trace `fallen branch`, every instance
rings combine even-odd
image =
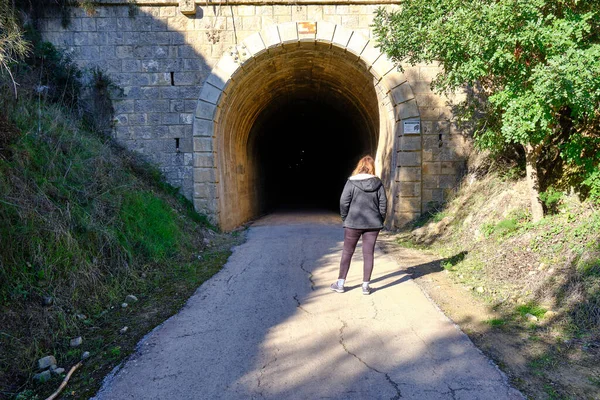
[[[83,361],[83,359],[76,364],[72,367],[66,376],[63,380],[61,384],[55,392],[46,399],[47,400],[53,400],[57,398],[60,393],[66,386],[70,378],[75,371],[82,365]]]

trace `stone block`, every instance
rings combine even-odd
[[[218,207],[218,198],[213,199],[211,198],[194,198],[193,201],[195,210],[200,213],[204,214],[208,216],[212,223],[217,223],[218,218],[215,214],[217,213]]]
[[[397,67],[390,71],[383,77],[382,82],[387,88],[389,90],[391,90],[399,85],[403,84],[407,81],[406,76],[402,73],[398,71]]]
[[[419,111],[420,111],[415,100],[413,99],[406,102],[396,105],[395,110],[396,108],[396,119],[398,121],[410,118],[417,118],[420,116]]]
[[[134,112],[169,112],[169,100],[134,100],[135,103],[134,108]]]
[[[254,57],[261,54],[267,50],[266,46],[263,41],[261,36],[258,32],[246,38],[243,43],[250,54]]]
[[[384,55],[381,55],[372,65],[370,71],[373,76],[378,80],[381,80],[385,75],[397,67]]]
[[[214,134],[214,121],[205,119],[195,118],[193,125],[193,136],[198,137],[212,137]],[[203,151],[209,151],[208,149]]]
[[[396,180],[400,182],[417,182],[421,180],[421,167],[397,167],[397,173]]]
[[[423,162],[429,162],[433,161],[433,151],[431,150],[423,150],[422,153],[422,158]]]
[[[347,51],[357,56],[358,58],[363,51],[369,42],[369,40],[362,35],[354,33],[351,38],[347,46]]]
[[[115,112],[115,113],[119,114],[126,113],[130,113],[134,112],[134,101],[132,100],[122,100],[116,99],[113,101]]]
[[[159,9],[159,16],[162,17],[172,17],[177,15],[177,7],[175,6],[161,6]]]
[[[183,112],[185,111],[184,104],[184,100],[170,100],[170,104],[169,111],[172,112]]]
[[[213,104],[217,104],[221,95],[222,91],[216,87],[208,83],[208,82],[203,85],[199,98],[199,99]]]
[[[421,156],[420,152],[404,152],[402,151],[398,153],[397,161],[398,159],[398,165],[402,167],[406,167],[421,166]]]
[[[234,73],[239,69],[239,65],[234,58],[235,53],[234,53],[233,48],[231,51],[222,56],[217,64],[216,68],[217,72],[213,71],[213,73],[218,73],[218,77],[224,82],[227,82]]]
[[[256,14],[255,7],[254,5],[239,5],[234,8],[234,13],[237,13],[238,16],[252,16]]]
[[[202,101],[198,101],[198,104],[196,110],[196,117],[200,119],[210,120],[212,121],[214,117],[216,109],[216,105],[213,104],[208,102]]]
[[[439,162],[423,162],[423,167],[422,165],[424,175],[439,175],[441,172],[441,163]]]
[[[184,107],[183,112],[190,113],[194,113],[197,107],[197,100],[184,100]]]
[[[288,22],[282,24],[278,27],[281,40],[283,44],[289,43],[293,43],[298,41],[298,31],[296,22]]]
[[[362,60],[369,66],[373,65],[382,54],[379,49],[378,49],[374,47],[373,46],[371,42],[369,42],[362,53],[361,52],[360,59]]]
[[[225,90],[225,89],[231,78],[231,75],[215,66],[212,72],[207,78],[204,84],[209,84],[221,90]]]
[[[211,152],[213,149],[213,139],[210,137],[194,137],[194,141],[193,145],[194,149],[194,152]]]
[[[193,179],[195,183],[214,183],[216,180],[215,168],[207,167],[208,168],[199,167],[195,167],[193,173]]]
[[[432,189],[432,201],[436,203],[441,203],[445,201],[444,189]]]
[[[212,199],[216,198],[217,192],[217,188],[215,183],[194,182],[194,198],[203,198]]]
[[[98,31],[113,32],[117,31],[117,18],[111,17],[109,18],[96,18],[96,30]]]
[[[215,161],[214,154],[212,153],[200,153],[196,152],[195,154],[194,152],[193,162],[193,166],[196,167],[214,167],[215,165]]]
[[[96,19],[87,17],[85,18],[81,18],[80,21],[80,30],[82,31],[89,32],[96,31]]]
[[[183,124],[185,125],[174,125],[168,126],[168,136],[171,138],[180,138],[189,137],[191,136],[192,126],[188,124],[187,125]]]
[[[439,187],[439,175],[423,175],[422,183],[423,187],[423,189],[434,189]]]
[[[348,44],[353,33],[353,31],[349,29],[345,28],[341,25],[336,25],[335,30],[332,41],[332,44],[345,49]]]
[[[189,129],[191,135],[192,128],[191,125],[193,124],[194,118],[194,114],[192,113],[182,113],[178,116],[180,117],[179,122],[182,124],[186,125],[186,128],[190,128]]]
[[[458,163],[445,161],[441,163],[441,169],[440,173],[446,175],[457,175],[458,173]]]
[[[397,188],[399,197],[417,197],[421,196],[421,184],[414,182],[399,182]]]
[[[321,5],[308,5],[307,8],[307,15],[306,19],[310,21],[321,21],[323,18],[323,6]]]
[[[414,98],[411,87],[408,82],[405,82],[397,86],[390,91],[390,94],[395,104],[403,103],[409,100]]]
[[[396,199],[394,206],[396,212],[408,212],[415,213],[420,212],[421,208],[421,198],[419,197],[412,198],[408,197],[400,197]]]
[[[286,15],[291,17],[292,10],[291,6],[285,5],[274,5],[273,8],[273,15],[278,16],[286,16]]]
[[[336,25],[332,23],[323,21],[318,21],[317,23],[316,42],[325,42],[329,43],[333,40],[333,36],[335,31]]]
[[[414,151],[421,150],[421,137],[417,135],[418,136],[402,136],[400,139],[400,149],[404,151]]]
[[[429,210],[430,206],[429,205],[433,203],[433,189],[423,189],[421,198],[422,204],[424,210]]]
[[[179,86],[200,85],[203,80],[203,76],[202,72],[196,71],[179,72],[175,71],[174,76],[174,83]]]
[[[414,212],[416,213],[408,212],[396,212],[393,216],[393,227],[395,228],[399,228],[404,226],[410,223],[420,216],[420,212]]]
[[[454,175],[440,175],[439,178],[439,188],[446,189],[450,189],[455,187],[457,182],[457,177]]]
[[[256,6],[255,13],[255,15],[266,16],[273,16],[274,12],[273,10],[273,6],[269,5],[266,5],[262,6]]]
[[[359,22],[360,20],[358,15],[344,15],[341,20],[341,24],[345,27],[352,29],[356,29],[360,28]]]
[[[179,123],[179,113],[165,113],[161,114],[161,124],[168,125],[174,125],[178,123]]]

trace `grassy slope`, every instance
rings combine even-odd
[[[600,209],[589,202],[580,202],[576,196],[563,196],[554,213],[547,216],[539,223],[530,223],[525,180],[503,179],[494,173],[480,179],[468,175],[454,198],[443,208],[423,219],[399,236],[399,243],[404,246],[430,249],[443,258],[442,265],[456,283],[470,289],[472,293],[493,308],[503,318],[488,321],[491,329],[503,329],[520,335],[530,341],[543,342],[543,346],[535,345],[536,351],[544,346],[544,351],[528,355],[530,373],[547,377],[549,383],[564,380],[564,386],[548,387],[546,398],[572,398],[571,391],[600,393],[599,345],[600,341]],[[574,371],[580,380],[578,388],[568,387],[572,384],[559,374],[567,375]],[[535,315],[539,320],[532,323],[526,319],[525,314]]]
[[[62,377],[40,386],[31,381],[39,357],[51,354],[56,356],[59,366],[69,369],[78,359],[83,351],[90,351],[93,355],[69,385],[69,397],[87,398],[99,384],[100,378],[125,356],[143,334],[177,310],[198,285],[215,273],[226,261],[233,238],[213,233],[205,218],[195,213],[190,203],[176,194],[174,189],[161,182],[159,173],[127,152],[114,147],[110,142],[87,131],[80,122],[56,106],[23,102],[11,116],[12,121],[0,120],[0,398],[13,396],[20,392],[22,398],[42,398],[55,390]],[[126,308],[119,307],[127,294],[135,294],[141,301]],[[69,348],[69,339],[83,336],[83,346],[76,348]],[[45,295],[54,298],[51,307],[41,305]],[[129,327],[127,335],[118,334],[123,325]],[[210,239],[210,246],[205,243],[205,237]]]

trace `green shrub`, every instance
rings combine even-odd
[[[544,204],[547,211],[551,213],[555,213],[558,211],[558,207],[565,194],[561,191],[556,190],[551,186],[544,192],[540,192],[540,198]]]

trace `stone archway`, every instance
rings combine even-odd
[[[327,149],[314,152],[326,179],[338,166],[337,177],[349,173],[344,157],[352,163],[363,153],[376,154],[377,168],[389,191],[390,211],[387,224],[393,226],[398,224],[396,216],[399,211],[397,197],[404,187],[409,187],[414,201],[404,204],[420,204],[420,173],[414,169],[420,162],[420,135],[403,135],[401,120],[419,119],[419,111],[410,85],[390,61],[363,36],[342,26],[320,21],[315,22],[294,22],[271,26],[259,33],[255,33],[222,57],[202,87],[194,122],[194,203],[197,210],[207,214],[224,230],[229,230],[259,215],[282,191],[277,174],[287,167],[293,170],[293,162],[301,159],[299,152],[314,142],[315,149],[328,138],[330,147],[336,143],[352,143],[345,154],[329,163],[323,162]],[[284,149],[279,134],[284,123],[289,123],[292,148]],[[333,135],[337,123],[344,125],[343,131],[330,138],[328,128]],[[413,168],[399,171],[404,158]],[[272,156],[280,151],[285,152],[284,158]],[[338,122],[327,126],[330,117]],[[313,160],[313,167],[306,167],[309,172],[316,168]],[[329,149],[331,157],[336,149]]]

